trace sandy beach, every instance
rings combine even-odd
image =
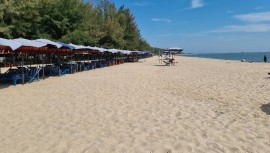
[[[270,76],[266,74],[270,71],[270,64],[195,58],[187,57],[176,57],[177,66],[161,66],[158,61],[158,57],[153,57],[144,62],[130,63],[58,77],[52,77],[29,84],[13,86],[0,85],[0,153],[199,153],[208,152],[257,153],[268,153],[270,149]]]

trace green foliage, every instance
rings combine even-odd
[[[93,0],[90,2],[85,2],[82,0],[0,0],[0,37],[11,38],[24,37],[29,39],[44,38],[71,43],[82,45],[99,46],[99,47],[124,49],[133,50],[152,50],[152,47],[142,38],[134,17],[130,10],[123,7],[116,8],[114,4],[108,0]]]

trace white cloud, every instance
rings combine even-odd
[[[172,21],[170,19],[162,18],[153,18],[150,20],[157,22],[168,22],[168,23]]]
[[[250,22],[261,22],[270,21],[270,12],[262,12],[258,13],[251,13],[239,15],[233,16],[236,18],[243,21]]]
[[[226,26],[216,30],[211,31],[211,33],[229,32],[270,32],[270,24],[248,24],[246,25],[232,25]]]
[[[199,8],[204,6],[203,1],[204,0],[192,0],[191,3],[191,8]]]

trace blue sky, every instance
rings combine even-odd
[[[251,52],[270,51],[270,0],[124,0],[112,0],[116,5],[118,7],[122,5],[131,10],[140,29],[142,37],[148,41],[151,46],[163,48],[174,47],[180,47],[185,49],[185,52]]]

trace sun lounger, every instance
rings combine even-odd
[[[87,70],[91,70],[96,68],[95,65],[95,63],[93,62],[85,62],[84,65],[85,66]]]
[[[172,63],[168,61],[162,61],[164,62],[166,66],[171,66]]]
[[[67,69],[63,69],[63,70],[59,68],[61,67],[54,65],[46,65],[48,66],[44,67],[44,71],[45,75],[54,76],[59,76],[64,75],[69,73],[69,70]]]
[[[103,68],[104,66],[102,63],[102,61],[96,61],[95,65],[96,63],[96,68]]]
[[[25,70],[24,68],[25,72],[22,72],[22,69],[17,69],[12,68],[8,69],[5,73],[0,75],[0,81],[4,83],[12,82],[15,87],[18,82],[23,80],[23,73],[26,73],[26,68]]]
[[[43,69],[40,67],[28,67],[30,71],[29,72],[27,76],[26,74],[25,80],[26,78],[26,82],[27,80],[29,84],[30,83],[34,80],[38,80],[40,75],[40,71]]]
[[[10,68],[11,69],[8,69],[5,73],[0,75],[0,81],[4,83],[13,82],[13,85],[16,86],[17,80],[18,80],[22,79],[22,75],[20,71],[18,69],[14,69]]]
[[[83,62],[77,62],[79,70],[80,71],[87,71],[88,69],[84,64]]]
[[[174,65],[176,65],[174,64],[178,62],[174,62],[174,61],[170,59],[171,60],[165,61],[163,61],[167,67],[168,66]]]
[[[67,73],[67,70],[70,75],[70,73],[74,73],[80,70],[79,69],[79,68],[77,64],[62,64],[60,68],[61,68],[62,71],[66,71]]]

